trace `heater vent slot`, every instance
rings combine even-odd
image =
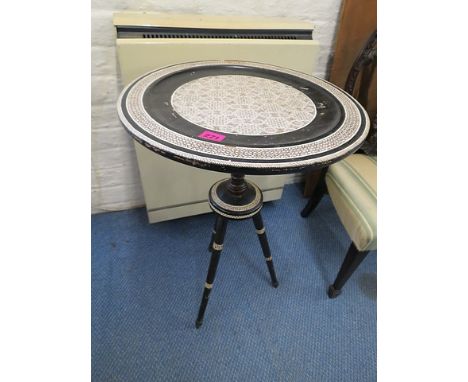
[[[312,36],[313,30],[303,30],[273,29],[269,30],[265,29],[215,29],[201,28],[145,27],[117,26],[117,38],[122,39],[129,39],[133,38],[146,39],[175,38],[198,39],[276,39],[285,40],[313,40]]]

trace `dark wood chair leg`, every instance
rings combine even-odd
[[[305,218],[305,217],[309,216],[311,212],[315,209],[321,200],[323,196],[326,191],[325,177],[328,167],[321,169],[320,177],[318,181],[317,186],[309,200],[307,204],[301,212],[301,216]]]
[[[262,249],[270,275],[273,287],[278,287],[279,283],[278,283],[275,271],[271,254],[262,218],[260,212],[253,216],[253,220],[256,230]]]
[[[210,293],[213,285],[220,256],[223,247],[223,243],[227,225],[227,219],[219,215],[216,215],[215,232],[214,239],[212,245],[212,253],[205,285],[201,303],[196,321],[195,328],[200,328],[202,324],[204,316],[205,311],[208,303]]]
[[[369,251],[359,251],[353,243],[351,243],[345,258],[343,262],[335,280],[333,284],[329,286],[328,293],[328,298],[336,298],[341,292],[342,288],[350,277],[367,255]]]

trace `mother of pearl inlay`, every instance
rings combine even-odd
[[[172,107],[181,116],[190,122],[207,129],[233,134],[250,135],[269,135],[286,133],[300,129],[307,125],[315,118],[317,112],[314,102],[302,92],[290,86],[277,81],[264,78],[245,75],[216,75],[197,79],[182,85],[174,91],[171,100]]]

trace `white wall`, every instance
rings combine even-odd
[[[112,23],[112,12],[122,10],[182,13],[288,17],[313,22],[315,26],[314,37],[322,46],[315,75],[323,78],[327,78],[327,71],[335,36],[336,25],[340,10],[341,0],[239,0],[232,1],[222,0],[196,0],[192,1],[174,0],[151,1],[147,0],[92,0],[92,103],[91,108],[92,122],[92,213],[121,210],[144,205],[143,193],[141,187],[135,153],[131,139],[121,126],[116,113],[116,101],[122,86],[118,70],[115,46],[115,30]]]

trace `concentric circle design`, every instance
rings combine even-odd
[[[215,131],[246,135],[267,135],[287,133],[305,127],[316,117],[316,108],[312,100],[303,93],[290,86],[277,81],[259,77],[242,75],[219,75],[200,78],[182,85],[176,89],[171,98],[171,103],[175,111],[185,119],[201,127]]]
[[[189,165],[221,172],[241,172],[247,174],[274,174],[293,172],[312,167],[322,167],[336,161],[357,150],[364,140],[369,130],[369,118],[361,105],[344,91],[321,79],[299,72],[266,64],[238,61],[203,61],[170,66],[145,74],[127,86],[122,92],[118,101],[118,112],[123,125],[134,138],[146,147],[164,156]],[[238,123],[231,125],[223,120],[218,123],[199,112],[191,109],[191,101],[196,109],[202,109],[203,97],[189,90],[195,84],[202,84],[206,81],[215,81],[218,85],[238,82],[227,91],[226,86],[221,92],[219,108],[212,105],[216,96],[211,93],[206,114],[214,115],[214,111],[221,113],[229,108],[225,103],[230,92],[231,99],[254,99],[256,91],[241,85],[250,82],[279,93],[269,98],[270,108],[260,102],[253,108],[248,109],[250,114],[248,118],[239,111]],[[285,100],[291,96],[300,106],[290,105],[292,117],[287,117]],[[260,122],[266,118],[274,119],[278,115],[282,116],[277,125]],[[284,85],[274,88],[272,82]],[[275,110],[281,110],[281,114],[275,114]],[[258,121],[249,124],[244,121]],[[238,117],[231,114],[232,119]]]

